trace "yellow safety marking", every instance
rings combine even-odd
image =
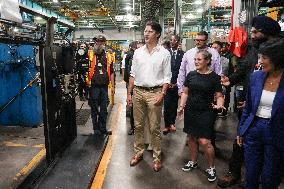
[[[101,189],[103,184],[106,173],[107,167],[110,160],[117,135],[116,134],[117,129],[118,125],[118,120],[122,110],[122,105],[120,102],[118,105],[118,108],[115,115],[112,120],[111,119],[110,125],[112,125],[112,132],[113,132],[111,136],[109,136],[109,139],[105,150],[101,160],[95,176],[94,178],[91,186],[90,189]]]
[[[15,181],[19,179],[23,176],[27,174],[39,164],[43,159],[46,155],[46,150],[45,148],[43,149],[35,156],[34,157],[27,165],[20,170],[13,179],[14,181],[15,179]]]
[[[37,148],[44,148],[46,146],[43,144],[40,144],[36,145],[32,146],[32,147]]]
[[[5,146],[12,147],[26,147],[27,145],[15,143],[9,141],[5,141],[3,142]]]

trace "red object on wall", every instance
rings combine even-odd
[[[236,27],[230,31],[228,39],[230,44],[230,50],[235,56],[239,57],[243,57],[246,53],[246,51],[248,43],[248,35],[246,29],[242,27]]]

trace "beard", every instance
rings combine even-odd
[[[94,49],[93,50],[95,54],[102,54],[103,50],[104,52],[104,47],[102,46],[94,46]]]
[[[261,37],[263,38],[253,40],[252,38],[251,42],[252,40],[252,46],[257,49],[259,49],[261,44],[262,44],[267,41],[267,37],[265,36],[266,37]]]

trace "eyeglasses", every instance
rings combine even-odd
[[[205,39],[194,39],[194,41],[199,41],[197,42],[203,41],[203,42],[207,40]]]

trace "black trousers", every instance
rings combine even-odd
[[[238,145],[236,140],[235,140],[233,145],[233,149],[231,157],[229,161],[229,171],[236,177],[240,177],[241,175],[241,168],[244,161],[244,149]]]
[[[176,116],[177,116],[178,100],[179,98],[178,93],[178,89],[176,85],[174,88],[169,88],[167,91],[167,93],[164,99],[164,117],[165,127],[170,127],[170,125],[175,124]]]
[[[103,132],[103,133],[107,131],[106,127],[106,123],[108,112],[107,113],[108,99],[108,86],[92,86],[90,89],[90,99],[89,103],[91,107],[91,114],[93,125],[93,129],[99,131]]]

